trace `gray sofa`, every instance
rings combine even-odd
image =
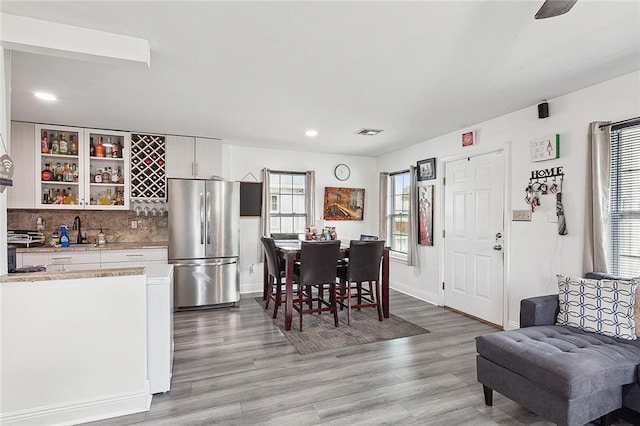
[[[520,329],[487,334],[477,338],[477,376],[484,389],[485,403],[490,406],[494,390],[550,421],[560,425],[583,425],[600,418],[602,424],[608,425],[611,421],[611,413],[624,406],[640,413],[640,340],[631,341],[585,332],[576,328],[555,325],[559,307],[557,294],[521,300]]]

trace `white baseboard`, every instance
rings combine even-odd
[[[241,282],[240,288],[240,292],[241,294],[252,293],[258,293],[262,294],[263,292],[263,283],[248,283],[242,284]]]
[[[512,330],[521,328],[519,322],[512,321],[508,321],[507,324],[507,330]]]
[[[400,283],[391,283],[390,288],[394,290],[415,298],[432,304],[438,306],[438,295],[436,295],[426,292],[420,290],[410,286],[404,285]],[[393,312],[392,307],[391,308],[391,312]]]
[[[38,407],[6,413],[0,413],[0,424],[9,424],[13,426],[34,426],[55,424],[60,425],[71,425],[148,411],[151,403],[152,396],[147,383],[146,389],[139,392],[107,396],[98,399],[68,402],[60,404]]]

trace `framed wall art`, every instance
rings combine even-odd
[[[433,246],[433,220],[434,204],[433,206],[434,194],[433,185],[422,185],[418,187],[418,215],[419,219],[418,234],[418,244],[426,246]]]
[[[418,181],[431,180],[436,178],[436,157],[424,160],[422,160],[417,162],[418,176]]]
[[[352,188],[330,187],[325,187],[324,204],[324,220],[363,220],[365,188]]]

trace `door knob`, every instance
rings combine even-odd
[[[496,240],[502,238],[502,236],[501,232],[497,232],[499,233],[496,233]]]
[[[497,244],[493,246],[493,249],[497,251],[501,251],[502,250],[502,246],[499,244]]]

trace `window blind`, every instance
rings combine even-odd
[[[610,197],[611,205],[611,238],[610,263],[612,271],[615,275],[627,277],[640,276],[640,125],[637,124],[629,127],[613,128],[611,132],[611,193]]]

